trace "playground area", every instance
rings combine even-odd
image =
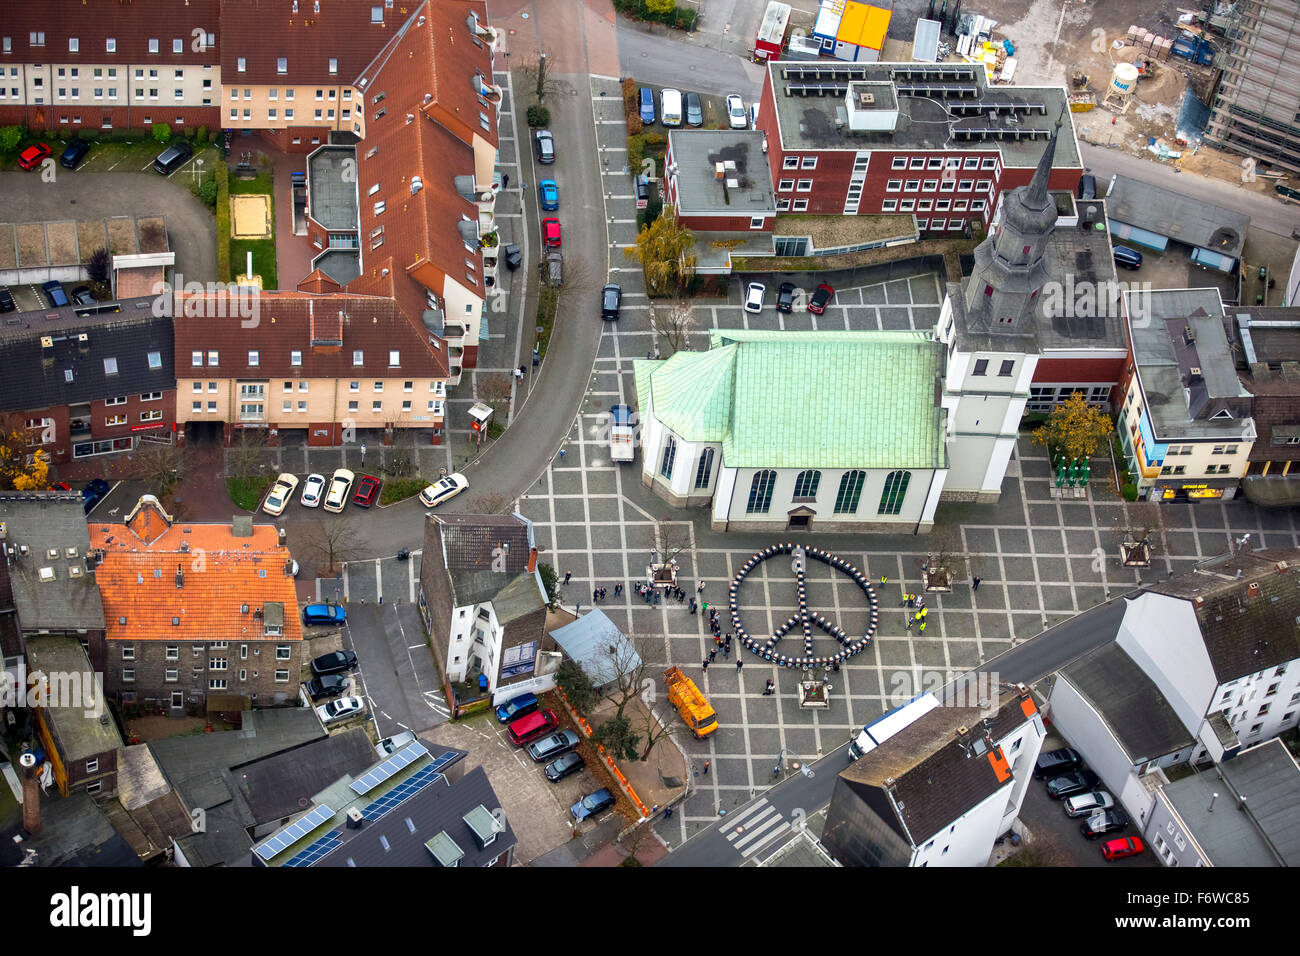
[[[232,238],[239,240],[269,239],[273,233],[273,222],[270,196],[263,194],[237,194],[230,196],[232,232]]]

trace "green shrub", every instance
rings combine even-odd
[[[217,255],[218,281],[227,282],[231,281],[231,253],[230,249],[231,235],[229,192],[229,170],[225,161],[217,161],[214,166],[215,181],[217,186],[216,209]]]
[[[643,123],[638,113],[628,113],[626,119],[627,131],[629,135],[637,135],[641,133],[643,128]]]
[[[550,121],[550,113],[548,108],[539,104],[533,104],[528,107],[526,113],[526,118],[527,124],[531,127],[545,127],[549,125]]]
[[[21,141],[24,135],[24,131],[23,127],[14,125],[15,126],[8,126],[0,127],[0,153],[9,154],[16,152]]]
[[[635,80],[629,77],[622,80],[621,85],[621,89],[624,105],[625,115],[629,116],[639,113],[637,87]]]
[[[77,134],[77,138],[84,141],[92,142],[98,139],[97,131],[90,129],[82,129]]]
[[[199,188],[198,197],[210,208],[215,207],[218,194],[218,187],[215,181],[211,180],[204,180]]]
[[[1126,482],[1122,487],[1122,495],[1125,500],[1131,502],[1136,501],[1138,497],[1138,490],[1136,485],[1131,482]]]
[[[200,126],[195,135],[195,143],[200,146],[208,142],[208,131],[206,126]]]
[[[170,126],[164,123],[155,123],[152,127],[152,138],[159,144],[164,146],[169,143],[172,138],[172,132]]]
[[[662,146],[666,145],[667,139],[666,135],[658,132],[650,132],[645,134],[644,139],[645,146]]]
[[[629,170],[638,174],[644,158],[647,134],[642,133],[627,136],[627,162]]]
[[[697,10],[693,9],[677,8],[674,12],[674,19],[672,25],[681,30],[688,32],[693,32],[695,28],[698,16]]]

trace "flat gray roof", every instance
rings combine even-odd
[[[122,738],[103,704],[103,690],[78,639],[70,636],[32,635],[26,641],[29,664],[33,671],[39,670],[48,674],[82,674],[83,694],[93,684],[93,693],[107,720],[102,722],[87,706],[60,706],[43,708],[53,724],[61,752],[60,756],[67,763],[84,760],[122,747]]]
[[[1234,258],[1240,256],[1250,219],[1248,215],[1206,201],[1196,196],[1186,195],[1146,182],[1115,175],[1106,194],[1108,214],[1114,219],[1189,245],[1206,248]]]
[[[6,546],[27,547],[29,553],[10,558],[10,579],[19,621],[23,631],[62,631],[103,629],[105,622],[102,600],[94,576],[86,567],[86,556],[90,546],[88,528],[80,492],[7,492],[0,496],[0,524],[4,529],[2,537]]]
[[[990,87],[983,68],[977,64],[879,63],[848,63],[820,60],[769,62],[767,68],[773,89],[782,148],[787,151],[803,149],[895,149],[986,151],[1001,154],[1004,165],[1022,168],[1036,166],[1059,116],[1067,117],[1069,135],[1060,137],[1053,160],[1056,168],[1081,168],[1081,164],[1064,87]],[[846,120],[849,85],[862,82],[891,84],[899,115],[893,131],[858,131],[850,129]],[[893,103],[882,104],[878,96],[875,109],[894,109]],[[996,129],[997,136],[975,132]],[[1031,139],[1030,129],[1039,133]]]
[[[1043,295],[1039,310],[1038,333],[1040,349],[1110,348],[1126,350],[1128,345],[1109,236],[1105,228],[1058,227],[1051,234],[1045,252],[1046,267],[1051,278],[1062,285],[1061,296]],[[1106,301],[1098,301],[1094,293],[1104,291]],[[1100,222],[1105,222],[1104,212],[1100,212]],[[1090,307],[1085,294],[1093,297]]]
[[[775,216],[776,209],[768,158],[762,147],[765,135],[761,130],[672,130],[669,134],[682,215]],[[717,176],[717,163],[735,163],[735,171],[726,171],[720,180]],[[727,188],[725,184],[730,178],[739,181],[739,188]]]
[[[356,151],[354,147],[330,145],[321,147],[308,159],[308,196],[310,217],[330,229],[357,229],[359,222],[356,175]]]

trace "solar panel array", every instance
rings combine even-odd
[[[974,97],[979,95],[981,89],[975,84],[968,85],[951,83],[947,84],[932,84],[896,83],[899,95],[918,96],[930,98]]]
[[[782,65],[781,74],[783,79],[806,80],[867,80],[868,71],[866,67],[860,66],[820,64],[816,65]]]
[[[332,830],[287,861],[283,866],[288,867],[304,867],[311,866],[335,848],[342,845],[342,830]]]
[[[256,848],[256,852],[263,860],[268,861],[309,833],[334,817],[335,811],[327,805],[321,805],[314,808],[307,814],[272,837]]]
[[[919,66],[892,68],[890,74],[895,81],[902,80],[918,80],[924,82],[936,82],[945,83],[953,81],[975,81],[975,71],[967,68],[928,68]]]
[[[836,95],[843,96],[849,87],[846,83],[791,83],[786,85],[786,94],[803,96],[812,95],[822,96],[829,95]]]
[[[429,766],[424,767],[364,809],[361,814],[366,820],[373,821],[378,819],[430,784],[439,775],[442,768],[456,759],[458,755],[453,751],[437,757]]]
[[[952,112],[961,115],[977,115],[981,113],[1031,113],[1046,114],[1046,104],[1021,99],[1004,99],[995,101],[983,100],[971,103],[958,103],[950,105]]]
[[[377,786],[414,762],[422,756],[426,756],[429,752],[424,745],[417,741],[411,743],[390,757],[377,767],[352,783],[350,787],[357,795],[363,796],[371,791]]]
[[[959,127],[953,131],[954,137],[960,141],[999,139],[1012,139],[1018,141],[1025,139],[1032,140],[1050,138],[1053,130],[1012,127],[1014,128],[1003,128]]]

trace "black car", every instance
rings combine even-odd
[[[1095,774],[1086,769],[1079,769],[1048,781],[1046,788],[1048,796],[1053,799],[1061,799],[1075,794],[1093,790],[1100,786],[1100,780]]]
[[[686,120],[689,126],[698,127],[703,126],[703,119],[701,99],[698,93],[692,92],[688,92],[685,97]]]
[[[546,778],[551,782],[556,782],[581,769],[585,766],[585,762],[581,755],[572,751],[559,757],[545,766],[544,771]]]
[[[82,490],[83,506],[83,513],[88,514],[109,492],[111,487],[105,479],[94,479]]]
[[[784,282],[779,285],[776,307],[777,311],[781,312],[790,313],[793,311],[794,301],[797,288],[795,284],[791,282]]]
[[[1095,839],[1099,836],[1109,833],[1119,832],[1127,828],[1130,822],[1128,815],[1123,810],[1115,809],[1114,810],[1102,811],[1086,818],[1080,826],[1081,834],[1089,839]]]
[[[602,291],[602,303],[601,316],[603,320],[618,320],[620,316],[622,288],[616,284],[611,284],[604,287]]]
[[[507,267],[511,272],[519,269],[522,264],[522,255],[520,247],[516,244],[507,244],[504,248],[504,259]]]
[[[357,666],[357,655],[351,650],[340,650],[319,657],[311,661],[310,666],[311,672],[316,675],[322,675],[333,674],[347,671]]]
[[[1042,779],[1060,775],[1080,767],[1084,763],[1081,755],[1073,749],[1068,747],[1040,754],[1035,767],[1034,774],[1035,779]]]
[[[340,695],[345,691],[348,685],[348,678],[342,674],[327,674],[315,677],[306,684],[312,702]]]
[[[553,136],[549,130],[541,129],[535,133],[534,141],[536,157],[539,164],[553,164],[555,160],[555,148]]]
[[[0,313],[12,312],[16,310],[16,305],[11,292],[7,286],[0,286]]]
[[[80,139],[76,139],[71,142],[62,153],[60,160],[62,166],[69,169],[75,169],[82,161],[91,148],[90,143]]]
[[[88,286],[82,285],[74,288],[71,293],[72,300],[76,305],[85,306],[94,305],[96,301],[93,294]]]

